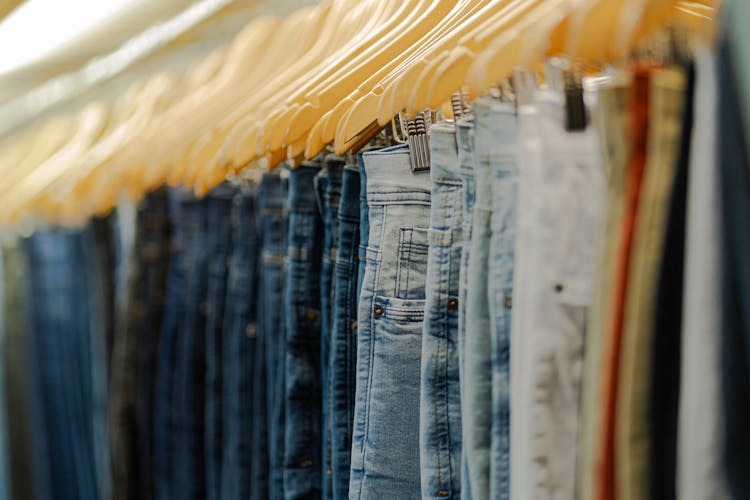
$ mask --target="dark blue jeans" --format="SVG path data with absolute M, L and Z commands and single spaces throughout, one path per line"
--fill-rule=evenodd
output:
M 320 168 L 319 164 L 309 162 L 290 170 L 289 191 L 287 199 L 289 214 L 287 252 L 288 266 L 285 295 L 286 319 L 286 389 L 285 393 L 286 409 L 284 468 L 284 489 L 286 500 L 321 498 L 321 440 L 322 408 L 320 358 L 320 330 L 321 326 L 319 289 L 323 231 L 315 200 L 314 180 Z
M 181 205 L 182 221 L 181 227 L 184 244 L 185 258 L 184 306 L 181 325 L 176 335 L 174 402 L 175 434 L 174 476 L 176 497 L 182 500 L 204 499 L 205 495 L 205 403 L 206 347 L 205 334 L 207 307 L 208 267 L 209 260 L 207 240 L 209 233 L 207 223 L 208 199 L 195 199 L 187 193 Z
M 206 500 L 221 500 L 222 496 L 221 488 L 223 449 L 223 378 L 222 368 L 225 304 L 229 258 L 232 241 L 232 226 L 231 222 L 232 201 L 237 189 L 229 184 L 223 184 L 210 191 L 206 202 L 208 206 L 208 231 L 207 235 L 208 265 L 207 312 L 205 328 L 205 361 L 206 365 L 205 426 Z
M 338 241 L 337 254 L 334 264 L 333 281 L 334 299 L 333 303 L 329 371 L 329 381 L 331 434 L 330 439 L 331 447 L 332 493 L 334 500 L 348 500 L 351 453 L 351 441 L 355 392 L 358 288 L 357 283 L 359 263 L 358 253 L 360 240 L 360 205 L 359 201 L 360 183 L 360 175 L 358 166 L 346 166 L 343 172 L 341 198 L 338 213 Z
M 169 215 L 172 222 L 168 278 L 167 283 L 167 294 L 163 320 L 157 348 L 153 434 L 154 488 L 156 500 L 171 500 L 177 496 L 174 472 L 176 457 L 176 423 L 177 415 L 176 398 L 177 378 L 176 373 L 178 344 L 185 315 L 185 287 L 188 265 L 184 234 L 185 219 L 182 210 L 182 198 L 187 195 L 177 190 L 170 190 L 169 195 Z M 196 228 L 192 228 L 189 232 L 194 233 Z
M 285 319 L 283 306 L 285 266 L 285 233 L 286 229 L 284 208 L 285 184 L 278 172 L 264 175 L 259 190 L 258 198 L 260 211 L 261 261 L 259 307 L 258 314 L 259 336 L 263 338 L 266 361 L 267 405 L 269 474 L 268 475 L 268 499 L 284 499 L 283 471 L 284 467 L 284 386 Z
M 359 261 L 357 286 L 358 294 L 361 292 L 364 276 L 366 253 L 369 237 L 369 210 L 367 202 L 367 178 L 364 166 L 363 157 L 364 151 L 357 154 L 357 160 L 360 177 L 360 242 L 358 256 Z
M 330 417 L 329 382 L 330 342 L 332 323 L 333 289 L 333 269 L 336 261 L 338 248 L 338 208 L 341 195 L 341 186 L 344 163 L 344 159 L 330 154 L 325 161 L 325 168 L 317 178 L 318 182 L 317 188 L 319 210 L 324 224 L 323 251 L 320 283 L 321 323 L 321 365 L 322 395 L 322 415 L 323 421 L 321 441 L 323 445 L 322 468 L 322 498 L 332 498 L 332 474 L 331 459 L 332 453 L 330 437 L 331 422 Z
M 96 499 L 98 495 L 94 448 L 92 364 L 92 353 L 90 331 L 90 291 L 84 254 L 83 232 L 53 229 L 37 233 L 25 240 L 27 289 L 27 365 L 29 369 L 30 394 L 37 496 L 41 500 Z
M 259 238 L 256 223 L 256 192 L 247 190 L 234 197 L 231 217 L 232 233 L 232 246 L 225 315 L 225 333 L 223 346 L 224 408 L 224 447 L 221 498 L 256 498 L 250 494 L 256 483 L 251 478 L 251 471 L 261 459 L 255 447 L 257 421 L 255 415 L 254 377 L 257 346 L 256 312 Z

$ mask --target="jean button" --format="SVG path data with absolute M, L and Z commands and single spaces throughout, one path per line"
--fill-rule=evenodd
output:
M 447 307 L 449 311 L 456 311 L 458 308 L 458 299 L 456 298 L 450 298 L 447 303 Z
M 512 296 L 510 295 L 506 295 L 504 299 L 504 305 L 506 309 L 511 309 L 512 307 Z
M 318 315 L 317 311 L 311 310 L 309 310 L 306 315 L 307 319 L 310 321 L 316 321 L 318 317 Z
M 380 306 L 375 306 L 374 311 L 374 316 L 379 318 L 383 316 L 385 311 L 384 312 L 384 308 Z
M 351 333 L 356 333 L 358 329 L 358 325 L 357 321 L 352 321 L 350 324 L 350 329 Z

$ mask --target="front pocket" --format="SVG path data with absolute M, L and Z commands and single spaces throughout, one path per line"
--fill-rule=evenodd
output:
M 428 228 L 405 226 L 400 228 L 397 263 L 396 288 L 395 293 L 397 299 L 425 299 L 425 292 L 429 241 L 429 232 Z

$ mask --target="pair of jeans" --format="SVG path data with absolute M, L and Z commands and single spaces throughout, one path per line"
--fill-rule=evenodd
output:
M 260 216 L 261 259 L 259 308 L 258 313 L 259 336 L 265 340 L 267 392 L 268 452 L 269 460 L 268 491 L 270 499 L 284 499 L 283 475 L 284 465 L 284 384 L 285 320 L 283 295 L 285 276 L 285 239 L 286 225 L 284 205 L 286 183 L 278 172 L 263 175 L 258 194 Z
M 206 198 L 207 210 L 207 269 L 208 273 L 206 305 L 205 334 L 205 416 L 205 458 L 206 496 L 208 500 L 218 500 L 222 499 L 223 419 L 224 392 L 223 387 L 223 353 L 224 323 L 228 274 L 232 241 L 232 211 L 233 199 L 237 191 L 235 187 L 226 182 L 211 190 Z
M 460 469 L 462 498 L 472 499 L 471 483 L 469 475 L 468 460 L 463 434 L 466 426 L 464 419 L 472 417 L 465 412 L 469 410 L 464 403 L 467 399 L 467 384 L 463 382 L 467 376 L 466 357 L 466 339 L 468 284 L 471 249 L 472 223 L 474 206 L 476 198 L 476 177 L 474 151 L 475 144 L 473 116 L 469 115 L 456 123 L 457 129 L 457 136 L 459 171 L 463 186 L 463 209 L 462 234 L 463 244 L 459 269 L 458 328 L 458 340 L 457 344 L 459 373 L 462 420 L 462 451 Z
M 349 484 L 349 473 L 351 461 L 351 443 L 355 390 L 358 287 L 360 210 L 359 196 L 360 188 L 360 173 L 357 165 L 348 165 L 343 169 L 341 198 L 338 210 L 338 243 L 336 259 L 333 264 L 333 282 L 334 298 L 333 302 L 329 374 L 329 411 L 331 426 L 330 442 L 331 447 L 332 497 L 336 500 L 348 500 Z
M 172 226 L 169 210 L 169 190 L 163 187 L 146 195 L 138 208 L 136 224 L 134 267 L 129 280 L 130 293 L 125 331 L 118 333 L 115 345 L 119 342 L 135 343 L 135 359 L 130 362 L 130 370 L 134 370 L 135 397 L 134 410 L 135 414 L 137 471 L 135 498 L 150 499 L 154 497 L 153 443 L 155 438 L 153 430 L 156 404 L 155 383 L 157 379 L 157 358 L 166 303 L 168 271 L 171 265 L 170 234 Z M 113 486 L 114 495 L 119 495 L 118 488 L 128 488 L 120 483 Z
M 90 291 L 84 254 L 84 237 L 82 231 L 51 229 L 36 233 L 25 241 L 27 284 L 27 364 L 29 368 L 33 435 L 32 442 L 35 463 L 37 494 L 39 499 L 97 499 L 99 494 L 96 472 L 94 445 L 92 365 L 90 318 Z
M 337 256 L 339 232 L 338 225 L 338 211 L 341 195 L 344 160 L 334 155 L 328 155 L 325 159 L 325 167 L 318 176 L 318 204 L 324 227 L 322 260 L 320 284 L 321 326 L 321 358 L 322 402 L 322 432 L 321 436 L 322 450 L 322 498 L 332 498 L 332 458 L 330 402 L 329 390 L 330 382 L 329 370 L 334 288 L 333 272 Z
M 363 154 L 367 183 L 367 201 L 369 212 L 369 239 L 366 250 L 366 263 L 358 313 L 357 375 L 350 486 L 350 499 L 379 498 L 385 492 L 394 498 L 415 498 L 420 496 L 419 440 L 419 383 L 423 321 L 424 317 L 430 200 L 430 181 L 428 172 L 411 172 L 408 146 L 403 145 Z
M 320 169 L 319 163 L 308 162 L 290 170 L 287 203 L 289 214 L 287 250 L 287 270 L 284 302 L 286 310 L 285 397 L 286 415 L 284 461 L 284 488 L 286 500 L 321 498 L 321 458 L 322 390 L 320 359 L 320 336 L 321 326 L 319 289 L 320 282 L 323 228 L 317 209 L 314 187 L 314 180 Z
M 85 230 L 84 253 L 90 292 L 90 319 L 92 384 L 94 440 L 94 451 L 99 497 L 109 498 L 113 492 L 111 477 L 110 454 L 108 439 L 108 382 L 110 378 L 111 353 L 115 324 L 115 271 L 116 267 L 115 232 L 117 212 L 113 211 L 108 216 L 92 218 Z
M 424 330 L 422 342 L 420 408 L 420 457 L 422 498 L 460 498 L 461 430 L 461 410 L 457 344 L 458 326 L 459 265 L 463 246 L 462 236 L 464 197 L 454 125 L 436 124 L 429 129 L 431 168 L 431 202 Z
M 258 462 L 264 459 L 266 452 L 255 448 L 259 439 L 264 447 L 267 443 L 265 437 L 257 434 L 255 429 L 259 427 L 258 409 L 265 413 L 265 406 L 259 409 L 256 404 L 257 376 L 256 363 L 261 360 L 260 368 L 266 369 L 263 356 L 257 357 L 257 352 L 264 354 L 258 345 L 257 308 L 259 237 L 256 221 L 257 207 L 256 192 L 253 188 L 238 193 L 233 199 L 230 218 L 232 235 L 231 255 L 227 284 L 227 302 L 225 312 L 225 332 L 222 345 L 223 405 L 223 451 L 221 493 L 220 498 L 254 498 L 252 490 L 256 485 L 252 473 Z M 261 430 L 264 434 L 267 430 L 263 425 Z M 264 493 L 257 498 L 266 497 Z M 265 423 L 265 414 L 261 419 Z
M 189 239 L 193 240 L 197 228 L 187 226 L 188 221 L 182 211 L 182 199 L 189 195 L 179 190 L 170 190 L 168 202 L 169 206 L 169 216 L 171 220 L 169 268 L 167 282 L 167 294 L 156 359 L 156 371 L 153 434 L 154 438 L 153 450 L 155 496 L 156 500 L 169 500 L 176 497 L 175 470 L 177 447 L 176 428 L 178 415 L 176 394 L 177 386 L 177 361 L 178 349 L 186 312 L 186 288 L 188 265 L 188 255 L 185 236 L 186 228 L 191 235 Z
M 208 219 L 209 198 L 197 199 L 190 193 L 182 193 L 181 212 L 181 228 L 185 254 L 183 315 L 180 327 L 176 334 L 173 397 L 175 414 L 173 475 L 175 496 L 185 500 L 203 498 L 206 493 L 205 485 L 206 459 L 205 449 L 206 343 L 205 339 L 209 258 L 207 241 L 209 236 Z

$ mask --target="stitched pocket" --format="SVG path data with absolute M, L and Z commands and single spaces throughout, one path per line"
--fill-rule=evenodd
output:
M 395 293 L 397 298 L 404 299 L 424 299 L 425 295 L 426 277 L 428 257 L 428 242 L 429 232 L 428 228 L 402 226 L 399 233 L 397 268 Z

